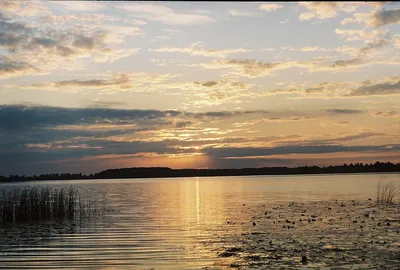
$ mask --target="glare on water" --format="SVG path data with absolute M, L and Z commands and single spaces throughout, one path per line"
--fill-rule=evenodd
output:
M 223 258 L 217 256 L 225 245 L 229 245 L 227 235 L 240 235 L 245 232 L 254 213 L 244 205 L 266 204 L 267 209 L 280 202 L 349 199 L 361 199 L 374 198 L 378 181 L 384 176 L 390 179 L 399 180 L 399 174 L 344 174 L 338 175 L 257 176 L 159 179 L 89 180 L 53 181 L 1 184 L 0 189 L 11 188 L 26 185 L 47 186 L 67 186 L 72 185 L 93 196 L 101 196 L 105 194 L 106 203 L 111 210 L 104 215 L 79 225 L 71 221 L 45 222 L 38 224 L 22 224 L 0 227 L 0 269 L 22 268 L 29 269 L 41 268 L 52 269 L 68 268 L 123 269 L 200 269 L 205 267 L 218 268 Z M 228 231 L 224 225 L 233 221 L 235 225 L 230 226 Z

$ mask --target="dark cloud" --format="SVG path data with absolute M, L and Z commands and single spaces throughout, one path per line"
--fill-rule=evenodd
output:
M 182 122 L 177 122 L 175 126 L 175 127 L 179 128 L 183 128 L 191 125 L 194 123 L 191 121 L 180 121 Z
M 349 67 L 358 66 L 364 63 L 364 61 L 360 58 L 352 58 L 354 59 L 344 60 L 337 60 L 332 63 L 329 67 L 329 68 L 338 69 Z
M 393 83 L 389 82 L 376 84 L 365 86 L 360 87 L 356 89 L 350 93 L 350 96 L 358 96 L 379 95 L 387 95 L 400 94 L 400 80 L 398 81 Z
M 386 136 L 386 134 L 384 133 L 370 132 L 361 132 L 356 134 L 337 137 L 333 137 L 324 139 L 304 140 L 279 141 L 276 142 L 276 144 L 281 146 L 294 145 L 310 146 L 317 145 L 335 145 L 338 143 L 343 143 L 351 141 L 359 140 L 376 136 Z
M 27 38 L 32 32 L 31 28 L 30 28 L 25 24 L 21 22 L 16 22 L 6 17 L 0 13 L 0 46 L 9 50 L 13 51 L 23 46 L 26 42 Z
M 212 87 L 218 84 L 218 82 L 216 81 L 208 81 L 210 82 L 203 83 L 202 86 L 208 87 Z
M 19 50 L 27 50 L 31 51 L 38 50 L 42 48 L 57 48 L 57 50 L 52 50 L 51 53 L 66 56 L 79 52 L 73 49 L 80 49 L 91 50 L 100 47 L 104 47 L 104 39 L 106 35 L 104 31 L 96 31 L 90 35 L 68 31 L 62 32 L 57 31 L 54 29 L 43 29 L 30 26 L 23 22 L 18 22 L 5 17 L 0 12 L 0 46 L 12 52 L 15 52 Z
M 110 85 L 109 81 L 108 80 L 104 80 L 92 79 L 90 80 L 74 80 L 62 81 L 54 83 L 54 86 L 58 88 L 59 87 L 78 86 L 101 86 Z
M 87 157 L 107 155 L 133 155 L 141 153 L 172 154 L 182 152 L 182 150 L 170 148 L 163 142 L 117 142 L 102 140 L 86 140 L 78 143 L 68 142 L 54 144 L 50 144 L 48 148 L 42 149 L 44 148 L 27 147 L 24 145 L 17 145 L 13 147 L 12 151 L 2 151 L 0 154 L 0 175 L 6 172 L 9 167 L 25 164 L 28 166 L 33 167 L 39 163 L 48 163 L 48 169 L 54 162 L 64 162 L 67 160 L 78 160 Z M 84 147 L 79 147 L 81 145 Z
M 145 121 L 157 119 L 176 117 L 186 117 L 199 119 L 216 118 L 226 118 L 245 115 L 258 114 L 263 114 L 268 112 L 262 110 L 248 111 L 230 111 L 210 112 L 198 113 L 169 110 L 164 111 L 156 110 L 140 110 L 134 109 L 130 110 L 92 107 L 93 108 L 67 108 L 43 106 L 9 105 L 0 105 L 0 130 L 22 130 L 34 127 L 50 127 L 66 125 L 74 125 L 103 124 L 128 124 L 137 121 Z
M 400 115 L 400 112 L 398 111 L 394 111 L 394 110 L 392 111 L 386 111 L 382 112 L 382 111 L 373 112 L 372 115 L 378 117 L 393 117 L 399 115 Z
M 156 124 L 155 120 L 167 117 L 171 113 L 155 110 L 123 110 L 103 108 L 85 108 L 79 109 L 39 106 L 9 105 L 0 105 L 0 131 L 24 132 L 28 130 L 42 128 L 48 128 L 66 125 L 77 125 L 104 124 L 121 125 L 137 123 L 139 122 L 151 124 Z
M 253 110 L 251 111 L 222 111 L 214 112 L 194 113 L 185 113 L 185 115 L 194 117 L 195 118 L 228 118 L 238 116 L 249 115 L 258 114 L 262 115 L 263 114 L 267 114 L 270 112 L 263 110 Z
M 285 154 L 317 154 L 324 153 L 347 152 L 352 152 L 375 151 L 396 151 L 400 150 L 400 145 L 392 145 L 392 148 L 387 148 L 386 149 L 387 145 L 381 146 L 354 146 L 332 145 L 290 145 L 286 146 L 282 146 L 266 148 L 256 148 L 252 147 L 244 148 L 234 148 L 230 147 L 218 148 L 209 148 L 205 149 L 205 152 L 210 155 L 216 157 L 224 158 L 225 157 L 242 157 L 263 156 Z
M 363 110 L 351 109 L 346 109 L 336 108 L 334 109 L 330 109 L 324 110 L 327 112 L 331 114 L 357 114 L 365 112 Z
M 53 39 L 41 37 L 39 38 L 36 37 L 32 39 L 32 43 L 33 45 L 37 45 L 42 46 L 47 48 L 50 47 L 55 47 L 57 45 L 57 41 Z
M 78 35 L 73 43 L 74 46 L 78 48 L 88 49 L 92 49 L 95 45 L 95 43 L 93 39 L 82 35 Z
M 372 24 L 376 27 L 385 26 L 383 25 L 391 24 L 395 24 L 399 22 L 400 20 L 400 9 L 394 9 L 392 10 L 382 10 L 378 11 L 374 14 L 372 20 L 373 18 Z
M 115 101 L 111 101 L 97 100 L 93 102 L 89 107 L 94 108 L 108 108 L 114 106 L 124 106 L 128 104 L 125 102 Z
M 4 77 L 18 76 L 22 74 L 30 73 L 35 72 L 39 72 L 41 71 L 37 68 L 27 63 L 19 61 L 14 61 L 5 57 L 0 57 L 0 78 Z
M 58 54 L 63 57 L 68 57 L 75 54 L 75 51 L 71 48 L 61 45 L 57 45 L 56 47 L 57 53 Z
M 149 138 L 140 139 L 147 132 L 153 135 L 156 130 L 176 132 L 181 128 L 187 128 L 189 133 L 201 134 L 203 127 L 197 128 L 199 123 L 212 121 L 214 119 L 226 119 L 249 115 L 261 115 L 269 112 L 263 111 L 238 111 L 206 112 L 200 113 L 171 110 L 162 111 L 158 110 L 127 110 L 104 108 L 65 108 L 41 106 L 15 105 L 0 105 L 0 174 L 17 173 L 37 170 L 36 163 L 48 164 L 39 168 L 49 168 L 41 173 L 55 169 L 51 164 L 58 163 L 64 163 L 70 160 L 77 162 L 83 158 L 109 155 L 113 155 L 117 158 L 122 155 L 132 156 L 145 154 L 185 154 L 200 151 L 190 147 L 197 146 L 206 146 L 202 152 L 209 156 L 210 160 L 215 160 L 215 166 L 224 163 L 223 158 L 228 157 L 236 157 L 259 156 L 281 154 L 302 154 L 362 151 L 399 151 L 399 146 L 395 145 L 390 148 L 383 146 L 348 146 L 336 145 L 341 143 L 386 134 L 367 132 L 323 140 L 305 141 L 293 141 L 293 139 L 301 139 L 300 135 L 260 137 L 228 137 L 205 140 L 198 138 L 191 140 L 180 139 L 176 136 L 168 137 L 160 141 Z M 251 145 L 259 145 L 263 145 L 267 142 L 273 142 L 277 147 L 247 147 L 251 142 Z M 246 147 L 223 147 L 231 144 L 237 146 L 243 143 Z M 95 124 L 107 126 L 105 128 L 95 128 Z M 57 167 L 57 171 L 65 171 L 63 167 Z M 196 129 L 189 126 L 196 123 Z M 104 163 L 106 167 L 97 168 L 104 169 L 110 165 Z M 214 148 L 209 145 L 219 145 Z M 246 164 L 247 161 L 239 164 Z
M 387 135 L 384 133 L 368 132 L 364 132 L 359 134 L 354 135 L 350 135 L 342 137 L 334 138 L 332 139 L 324 140 L 332 143 L 339 142 L 344 142 L 356 140 L 363 139 L 375 136 L 383 136 Z

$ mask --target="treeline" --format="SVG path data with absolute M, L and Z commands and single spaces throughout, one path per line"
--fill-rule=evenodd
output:
M 109 179 L 132 178 L 152 178 L 175 177 L 219 176 L 233 176 L 256 175 L 277 175 L 300 174 L 316 174 L 339 173 L 358 173 L 381 172 L 400 172 L 400 163 L 395 164 L 388 162 L 377 162 L 373 164 L 364 164 L 360 163 L 338 166 L 319 167 L 317 166 L 305 166 L 293 168 L 285 167 L 242 168 L 240 169 L 173 169 L 166 167 L 142 167 L 132 168 L 110 169 L 94 174 L 88 174 L 90 175 L 65 173 L 47 174 L 28 176 L 11 175 L 8 177 L 0 176 L 0 182 L 28 181 L 37 180 L 63 180 L 86 179 Z

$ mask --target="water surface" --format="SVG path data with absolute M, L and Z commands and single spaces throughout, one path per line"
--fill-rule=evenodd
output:
M 390 180 L 400 181 L 400 174 L 330 174 L 324 175 L 257 176 L 147 179 L 99 180 L 45 181 L 0 184 L 0 189 L 28 186 L 52 186 L 59 187 L 73 185 L 83 192 L 100 199 L 104 199 L 110 210 L 104 216 L 79 224 L 71 221 L 47 222 L 39 224 L 26 224 L 15 226 L 0 227 L 0 269 L 54 269 L 67 268 L 114 269 L 118 268 L 135 269 L 191 269 L 218 268 L 224 258 L 217 257 L 227 243 L 227 235 L 240 235 L 246 231 L 253 214 L 250 208 L 245 206 L 263 204 L 268 208 L 283 202 L 293 201 L 338 200 L 345 199 L 366 200 L 375 197 L 377 182 L 384 177 Z M 227 230 L 225 225 L 233 219 L 235 223 Z

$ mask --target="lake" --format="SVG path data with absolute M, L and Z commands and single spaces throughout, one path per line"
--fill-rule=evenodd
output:
M 218 256 L 232 235 L 240 235 L 246 232 L 254 214 L 254 209 L 262 204 L 267 210 L 280 203 L 340 200 L 375 200 L 377 182 L 384 177 L 390 180 L 400 181 L 400 174 L 330 174 L 325 175 L 255 176 L 187 178 L 100 180 L 41 181 L 33 182 L 0 184 L 0 193 L 2 189 L 31 185 L 60 187 L 73 185 L 82 192 L 103 200 L 110 209 L 105 215 L 79 224 L 71 221 L 49 222 L 38 224 L 25 224 L 16 226 L 0 227 L 0 269 L 58 269 L 62 268 L 73 269 L 196 269 L 217 268 L 225 258 Z M 227 230 L 226 223 L 235 221 Z

